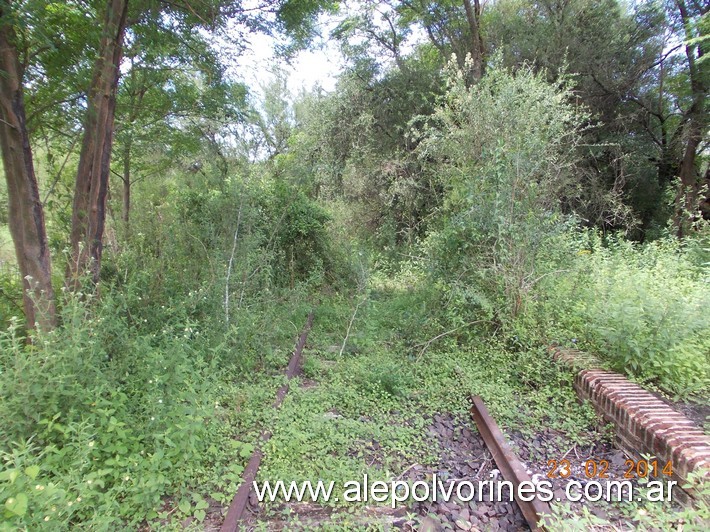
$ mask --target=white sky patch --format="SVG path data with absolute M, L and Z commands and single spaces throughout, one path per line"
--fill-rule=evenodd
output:
M 363 8 L 358 0 L 341 4 L 339 13 L 319 15 L 317 26 L 318 36 L 310 49 L 299 52 L 289 64 L 277 55 L 275 48 L 278 43 L 275 37 L 256 33 L 246 35 L 245 50 L 238 51 L 223 41 L 216 43 L 228 66 L 228 73 L 231 79 L 244 82 L 256 97 L 262 96 L 262 88 L 274 79 L 272 74 L 275 69 L 280 69 L 288 74 L 288 88 L 294 98 L 303 90 L 309 91 L 318 86 L 328 93 L 334 91 L 338 76 L 346 67 L 338 42 L 330 38 L 331 33 L 345 17 L 354 16 Z M 415 25 L 409 29 L 409 34 L 401 45 L 401 54 L 408 55 L 416 45 L 427 40 L 423 29 Z M 388 30 L 388 24 L 383 17 L 383 13 L 391 13 L 392 8 L 385 3 L 376 6 L 374 17 L 375 24 L 384 30 Z M 392 58 L 386 53 L 380 58 L 386 63 L 393 63 Z M 358 42 L 358 36 L 352 36 L 352 43 Z M 374 53 L 382 54 L 384 50 L 378 50 Z
M 329 92 L 335 89 L 337 78 L 343 67 L 343 62 L 339 50 L 331 43 L 322 49 L 305 51 L 300 53 L 294 62 L 290 72 L 289 81 L 289 88 L 294 95 L 302 88 L 309 90 L 317 85 Z
M 231 79 L 245 83 L 252 94 L 258 98 L 262 95 L 262 88 L 273 80 L 275 70 L 279 69 L 288 74 L 288 88 L 294 98 L 303 90 L 309 91 L 319 86 L 326 91 L 333 91 L 344 64 L 337 44 L 328 38 L 331 31 L 339 23 L 335 16 L 321 16 L 318 25 L 321 36 L 315 42 L 311 49 L 299 51 L 289 64 L 283 59 L 279 57 L 275 49 L 279 42 L 274 37 L 256 33 L 247 35 L 248 43 L 242 52 L 224 41 L 214 42 L 228 67 L 228 74 Z

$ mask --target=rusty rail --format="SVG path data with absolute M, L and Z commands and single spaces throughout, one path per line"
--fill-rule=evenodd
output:
M 479 396 L 475 396 L 470 398 L 472 403 L 471 412 L 482 437 L 492 454 L 494 459 L 504 478 L 512 483 L 514 487 L 513 492 L 515 500 L 528 524 L 533 531 L 545 530 L 540 523 L 542 514 L 552 515 L 551 508 L 547 503 L 534 498 L 530 501 L 521 500 L 518 496 L 518 486 L 524 482 L 532 482 L 531 478 L 508 444 L 503 434 L 490 414 L 482 400 Z
M 263 456 L 260 445 L 257 445 L 243 474 L 243 481 L 240 485 L 230 505 L 220 532 L 236 532 L 248 503 L 253 483 L 256 477 Z M 309 332 L 312 327 L 314 316 L 312 311 L 308 316 L 307 321 L 297 343 L 285 373 L 287 382 L 281 386 L 277 392 L 273 407 L 279 408 L 289 388 L 288 381 L 299 373 L 301 365 L 302 353 Z M 270 431 L 264 430 L 261 434 L 260 439 L 261 445 L 269 441 L 272 435 Z

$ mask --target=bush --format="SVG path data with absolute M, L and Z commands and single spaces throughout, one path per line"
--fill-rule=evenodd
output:
M 282 181 L 276 181 L 266 204 L 267 213 L 272 225 L 269 241 L 274 244 L 271 249 L 271 260 L 275 283 L 280 286 L 292 286 L 299 281 L 315 281 L 317 285 L 323 283 L 325 274 L 331 272 L 335 264 L 334 253 L 332 252 L 327 227 L 330 217 L 324 209 L 306 196 L 303 192 L 288 185 Z
M 211 374 L 218 375 L 193 345 L 184 342 L 184 323 L 165 323 L 163 335 L 146 334 L 122 321 L 120 308 L 108 293 L 103 303 L 93 309 L 73 299 L 63 305 L 63 329 L 35 338 L 33 346 L 27 346 L 13 329 L 0 334 L 0 424 L 3 428 L 0 500 L 12 499 L 19 502 L 12 509 L 6 504 L 5 518 L 12 527 L 36 529 L 40 522 L 51 522 L 53 529 L 67 528 L 75 521 L 86 521 L 101 528 L 119 523 L 134 524 L 155 515 L 166 489 L 180 490 L 194 480 L 195 468 L 210 438 L 209 420 L 214 414 Z M 122 350 L 110 351 L 107 337 L 118 334 L 122 336 Z
M 433 263 L 435 274 L 451 283 L 481 287 L 476 299 L 495 306 L 503 322 L 523 309 L 536 274 L 539 253 L 565 226 L 564 207 L 568 208 L 580 200 L 582 187 L 576 162 L 579 158 L 582 125 L 588 118 L 583 109 L 574 104 L 569 86 L 548 84 L 544 76 L 524 68 L 514 74 L 494 65 L 479 83 L 469 87 L 464 73 L 454 68 L 449 72 L 448 89 L 443 103 L 418 132 L 421 142 L 418 148 L 421 157 L 433 164 L 446 191 L 444 214 L 438 228 L 429 234 L 425 248 Z
M 708 265 L 697 261 L 697 252 L 671 238 L 640 245 L 613 237 L 604 242 L 598 233 L 578 233 L 557 243 L 558 254 L 550 271 L 555 273 L 542 280 L 540 288 L 542 321 L 564 336 L 577 338 L 606 359 L 617 369 L 647 380 L 654 380 L 669 391 L 682 395 L 707 391 L 710 384 L 710 317 L 706 310 L 710 308 L 709 273 Z
M 189 189 L 159 197 L 134 210 L 134 233 L 123 243 L 105 254 L 99 300 L 92 295 L 60 292 L 60 327 L 26 342 L 18 319 L 0 333 L 0 505 L 0 530 L 35 529 L 67 530 L 81 526 L 94 530 L 136 528 L 145 520 L 194 517 L 200 522 L 205 518 L 206 494 L 223 503 L 245 465 L 234 459 L 236 450 L 245 462 L 250 454 L 248 441 L 257 439 L 263 408 L 271 404 L 273 390 L 262 382 L 254 387 L 261 396 L 240 413 L 222 408 L 227 401 L 252 401 L 246 382 L 260 370 L 267 375 L 281 370 L 293 341 L 293 321 L 306 316 L 308 294 L 301 282 L 285 295 L 277 286 L 287 282 L 274 255 L 293 238 L 296 244 L 321 257 L 329 247 L 324 217 L 310 201 L 299 196 L 293 211 L 288 209 L 287 192 L 275 197 L 268 188 L 232 181 L 219 191 Z M 312 254 L 294 256 L 300 278 L 323 272 Z M 224 322 L 225 287 L 229 265 L 232 306 L 229 323 Z M 270 217 L 279 213 L 264 207 L 284 200 L 287 223 Z M 291 231 L 281 240 L 274 235 L 273 227 Z M 320 247 L 308 247 L 311 236 L 317 235 Z

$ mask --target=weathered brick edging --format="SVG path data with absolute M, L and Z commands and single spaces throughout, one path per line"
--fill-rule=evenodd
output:
M 631 456 L 638 458 L 643 454 L 656 456 L 660 465 L 672 461 L 674 478 L 682 487 L 690 472 L 703 472 L 706 479 L 710 480 L 710 438 L 689 419 L 643 388 L 631 382 L 620 374 L 599 369 L 593 358 L 576 351 L 551 346 L 550 351 L 555 359 L 577 370 L 573 385 L 581 399 L 590 401 L 599 415 L 615 426 L 616 444 Z M 591 369 L 579 369 L 586 366 Z

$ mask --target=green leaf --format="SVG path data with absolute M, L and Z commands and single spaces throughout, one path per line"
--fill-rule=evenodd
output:
M 5 504 L 5 508 L 10 512 L 15 515 L 20 516 L 24 516 L 27 510 L 28 500 L 27 496 L 23 493 L 18 493 L 15 497 L 11 497 L 6 500 Z
M 40 471 L 40 467 L 36 465 L 28 466 L 25 470 L 26 475 L 32 479 L 33 481 L 37 477 Z
M 205 509 L 209 507 L 209 504 L 204 500 L 200 500 L 198 501 L 197 501 L 195 506 L 197 510 L 200 510 Z
M 15 469 L 12 469 L 1 472 L 0 473 L 0 480 L 9 480 L 10 484 L 13 484 L 17 478 L 19 474 L 17 470 Z
M 189 514 L 191 509 L 191 503 L 186 499 L 182 499 L 177 507 L 185 514 Z
M 239 453 L 240 457 L 245 458 L 249 458 L 254 450 L 254 446 L 250 444 L 245 444 L 242 448 Z
M 195 519 L 196 518 L 199 522 L 203 522 L 206 516 L 206 512 L 202 509 L 199 509 L 194 512 Z

